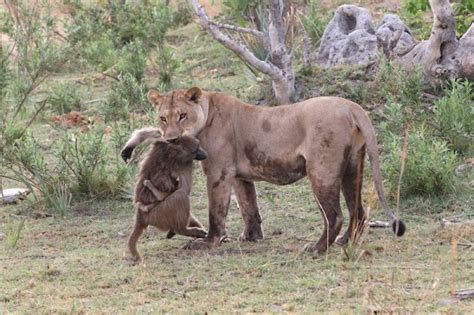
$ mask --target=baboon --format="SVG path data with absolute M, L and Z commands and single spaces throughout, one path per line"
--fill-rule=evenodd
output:
M 170 238 L 177 234 L 199 238 L 203 238 L 208 234 L 202 224 L 192 215 L 189 196 L 192 184 L 192 160 L 204 160 L 208 155 L 202 148 L 196 138 L 185 136 L 181 137 L 170 143 L 159 140 L 159 136 L 151 130 L 147 133 L 134 134 L 127 143 L 122 151 L 122 156 L 126 162 L 128 158 L 126 153 L 131 143 L 143 141 L 143 137 L 137 140 L 137 136 L 157 139 L 152 145 L 141 163 L 134 196 L 135 212 L 135 224 L 134 229 L 129 238 L 128 244 L 130 251 L 136 260 L 141 261 L 142 259 L 137 249 L 136 243 L 148 225 L 152 225 L 163 231 L 169 231 L 167 237 Z

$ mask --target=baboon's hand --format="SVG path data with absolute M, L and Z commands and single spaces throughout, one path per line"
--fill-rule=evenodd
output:
M 133 147 L 127 147 L 123 148 L 120 154 L 121 154 L 122 159 L 126 162 L 131 158 L 132 153 L 134 149 Z
M 150 188 L 151 184 L 150 180 L 147 179 L 143 181 L 143 183 L 145 187 Z

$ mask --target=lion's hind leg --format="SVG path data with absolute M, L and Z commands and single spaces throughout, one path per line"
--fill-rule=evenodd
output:
M 350 239 L 354 240 L 363 230 L 365 226 L 365 211 L 362 205 L 361 193 L 363 181 L 363 172 L 365 151 L 365 147 L 362 147 L 359 151 L 352 155 L 349 160 L 342 181 L 342 189 L 350 217 L 349 225 L 344 235 L 337 239 L 337 243 L 343 245 L 347 244 L 348 240 Z
M 336 152 L 328 152 L 319 155 L 307 162 L 307 175 L 311 183 L 312 188 L 315 200 L 321 211 L 323 218 L 324 226 L 324 230 L 318 242 L 311 242 L 305 245 L 304 251 L 321 253 L 326 251 L 330 245 L 334 242 L 342 227 L 343 221 L 343 217 L 340 205 L 341 175 L 345 168 L 346 160 L 344 154 L 338 154 L 337 150 L 332 150 Z M 339 156 L 341 161 L 334 161 Z

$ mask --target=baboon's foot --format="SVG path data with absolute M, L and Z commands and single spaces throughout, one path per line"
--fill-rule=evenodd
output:
M 128 255 L 124 255 L 123 258 L 123 262 L 124 260 L 125 264 L 132 266 L 139 265 L 144 265 L 144 261 L 143 257 L 139 256 Z
M 243 231 L 238 238 L 239 241 L 249 241 L 251 242 L 261 240 L 264 238 L 264 234 L 260 223 L 256 223 L 248 227 L 246 226 Z
M 183 249 L 194 250 L 202 250 L 211 249 L 219 246 L 227 237 L 226 235 L 217 237 L 209 238 L 200 238 L 190 241 L 183 246 Z

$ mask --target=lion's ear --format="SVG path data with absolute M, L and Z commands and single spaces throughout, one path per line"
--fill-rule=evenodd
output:
M 159 99 L 160 97 L 161 99 L 161 94 L 156 90 L 151 89 L 147 94 L 147 98 L 151 104 L 157 104 Z
M 185 96 L 188 100 L 195 102 L 199 102 L 198 101 L 202 93 L 201 89 L 197 87 L 193 87 L 186 91 Z

